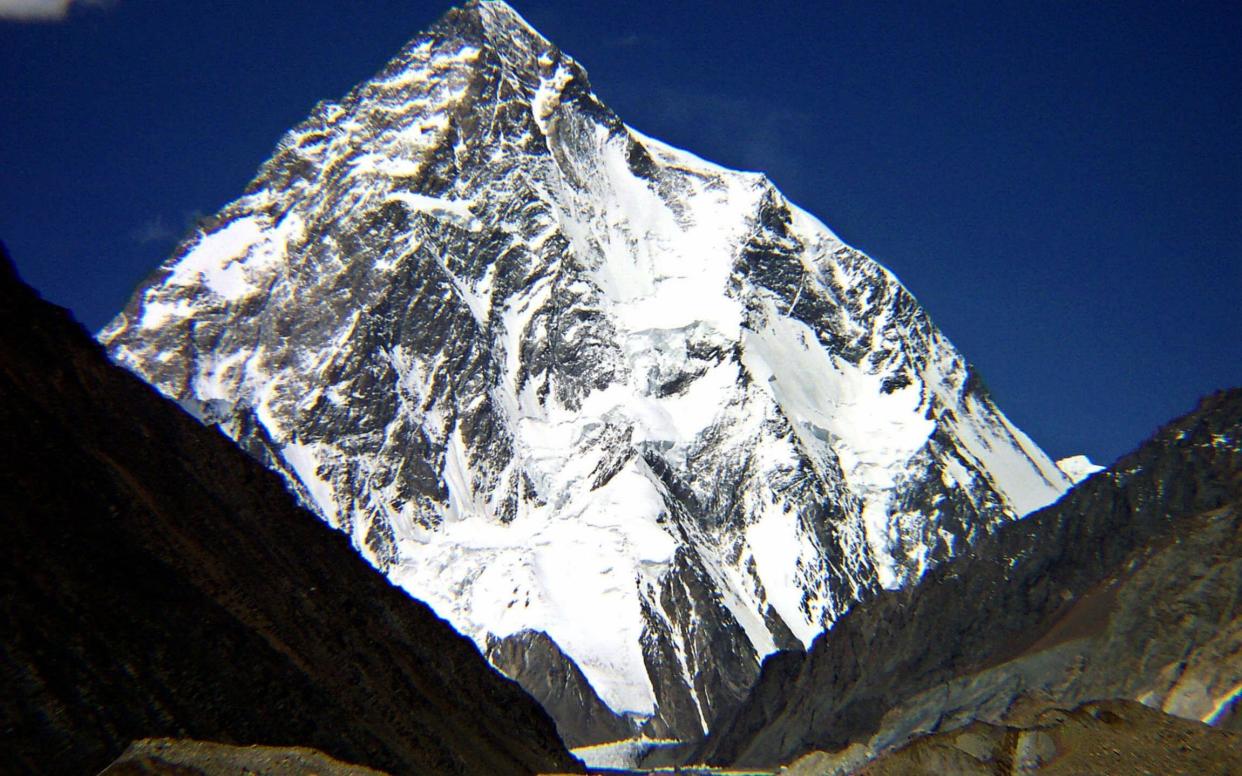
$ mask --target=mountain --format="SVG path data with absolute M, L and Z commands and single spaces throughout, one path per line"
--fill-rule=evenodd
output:
M 766 653 L 803 647 L 857 601 L 908 583 L 990 531 L 1061 496 L 1070 481 L 995 405 L 980 379 L 896 278 L 791 203 L 763 175 L 726 170 L 632 130 L 594 96 L 585 71 L 500 2 L 470 2 L 412 40 L 380 73 L 337 102 L 323 103 L 285 137 L 242 196 L 201 225 L 99 336 L 113 358 L 230 436 L 287 480 L 306 505 L 349 536 L 366 558 L 493 655 L 512 654 L 496 643 L 524 639 L 526 687 L 555 712 L 571 745 L 604 741 L 636 728 L 653 737 L 695 738 L 746 694 Z M 611 710 L 584 730 L 571 718 L 582 702 Z
M 474 646 L 364 562 L 343 536 L 298 507 L 280 479 L 117 365 L 65 311 L 42 301 L 20 281 L 0 246 L 0 485 L 4 506 L 0 529 L 0 709 L 4 773 L 78 774 L 99 772 L 135 739 L 154 737 L 195 738 L 225 743 L 314 746 L 332 757 L 396 773 L 517 774 L 581 768 L 563 747 L 546 713 L 517 686 L 491 669 Z
M 1036 707 L 1069 709 L 1094 699 L 1130 699 L 1178 716 L 1238 730 L 1242 723 L 1238 700 L 1242 682 L 1242 389 L 1206 397 L 1193 412 L 1168 424 L 1140 448 L 1078 486 L 1056 504 L 981 539 L 970 551 L 930 571 L 916 587 L 885 593 L 852 609 L 806 653 L 769 661 L 746 703 L 716 728 L 696 758 L 740 767 L 786 763 L 813 750 L 842 751 L 864 761 L 932 733 L 947 741 L 953 731 L 971 724 L 1007 725 Z M 1242 767 L 1242 756 L 1235 751 L 1230 771 Z

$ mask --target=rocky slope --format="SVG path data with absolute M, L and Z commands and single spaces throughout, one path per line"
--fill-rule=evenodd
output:
M 1139 449 L 1074 489 L 1060 502 L 981 540 L 970 552 L 930 572 L 916 588 L 883 595 L 852 610 L 803 657 L 787 656 L 767 669 L 745 705 L 711 736 L 697 756 L 715 763 L 766 765 L 788 762 L 811 750 L 838 751 L 850 745 L 864 758 L 883 753 L 927 732 L 946 732 L 976 722 L 999 723 L 1028 705 L 1054 703 L 1067 708 L 1095 698 L 1129 698 L 1180 716 L 1227 726 L 1238 725 L 1237 699 L 1242 674 L 1242 389 L 1205 398 L 1194 412 L 1169 424 Z
M 1187 776 L 1229 776 L 1238 772 L 1242 735 L 1172 716 L 1133 701 L 1110 700 L 1086 703 L 1074 709 L 1046 708 L 1027 720 L 1001 725 L 977 722 L 960 729 L 924 736 L 869 763 L 853 750 L 837 755 L 815 753 L 780 771 L 781 776 L 992 776 L 1079 776 L 1083 774 Z
M 135 739 L 151 736 L 188 737 L 238 744 L 307 745 L 340 759 L 397 773 L 524 774 L 576 768 L 542 709 L 517 686 L 490 668 L 473 645 L 361 560 L 346 539 L 297 506 L 281 480 L 110 360 L 69 314 L 38 299 L 0 254 L 0 497 L 0 725 L 5 773 L 80 774 L 99 772 Z
M 627 739 L 635 734 L 636 726 L 632 721 L 616 714 L 601 700 L 573 661 L 567 658 L 547 634 L 537 631 L 523 631 L 501 639 L 491 638 L 485 654 L 495 667 L 528 689 L 557 722 L 558 732 L 567 746 L 576 747 L 604 741 Z
M 1070 484 L 1064 474 L 996 409 L 978 377 L 893 276 L 785 199 L 764 176 L 723 169 L 631 130 L 594 96 L 584 70 L 500 2 L 470 2 L 412 41 L 383 71 L 338 102 L 321 104 L 284 138 L 247 190 L 185 242 L 100 335 L 113 357 L 225 432 L 286 479 L 309 507 L 349 535 L 370 561 L 484 647 L 526 633 L 542 633 L 540 671 L 520 674 L 539 697 L 598 697 L 614 716 L 586 729 L 557 712 L 577 741 L 605 740 L 627 725 L 659 737 L 693 738 L 745 695 L 766 653 L 803 646 L 860 598 L 907 583 L 993 528 L 1056 499 Z M 579 674 L 590 686 L 563 690 Z

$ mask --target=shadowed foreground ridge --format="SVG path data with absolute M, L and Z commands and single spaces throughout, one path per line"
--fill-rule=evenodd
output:
M 1207 396 L 1193 412 L 1166 425 L 1152 439 L 1051 506 L 982 539 L 969 553 L 931 572 L 911 590 L 888 593 L 855 608 L 818 639 L 804 659 L 790 655 L 780 666 L 768 666 L 738 713 L 718 722 L 697 756 L 711 763 L 752 765 L 786 763 L 812 750 L 836 751 L 852 744 L 867 745 L 877 754 L 925 731 L 949 730 L 975 719 L 1002 719 L 1031 697 L 1072 705 L 1094 698 L 1137 698 L 1171 713 L 1238 729 L 1237 685 L 1242 673 L 1242 602 L 1242 389 Z
M 43 301 L 19 279 L 0 245 L 0 488 L 3 494 L 0 583 L 0 718 L 7 772 L 82 774 L 100 771 L 135 739 L 158 736 L 316 748 L 335 758 L 397 773 L 517 774 L 580 769 L 562 745 L 548 716 L 516 685 L 488 668 L 476 649 L 424 606 L 392 586 L 352 550 L 347 539 L 295 505 L 282 483 L 216 432 L 203 427 L 130 374 L 108 362 L 102 350 L 67 312 Z

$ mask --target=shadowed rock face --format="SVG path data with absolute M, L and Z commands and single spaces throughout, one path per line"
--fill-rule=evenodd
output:
M 1080 485 L 1058 503 L 983 539 L 972 552 L 932 572 L 918 587 L 858 606 L 818 640 L 800 665 L 765 671 L 745 704 L 706 743 L 698 755 L 711 762 L 755 765 L 787 762 L 811 750 L 838 751 L 854 742 L 876 755 L 928 730 L 950 730 L 977 720 L 997 721 L 1035 699 L 1073 705 L 1092 698 L 1120 697 L 1140 700 L 1181 716 L 1230 724 L 1230 700 L 1242 679 L 1242 418 L 1242 390 L 1211 395 L 1192 413 L 1169 424 L 1135 452 Z
M 637 735 L 638 724 L 612 712 L 599 698 L 581 671 L 546 634 L 538 631 L 525 631 L 500 639 L 493 640 L 485 653 L 493 665 L 527 689 L 556 720 L 558 731 L 566 745 L 572 748 L 620 740 Z
M 398 773 L 521 774 L 578 767 L 557 737 L 550 718 L 519 687 L 490 669 L 472 644 L 369 567 L 340 535 L 297 506 L 278 478 L 116 365 L 64 310 L 43 302 L 18 279 L 6 255 L 0 258 L 0 488 L 0 716 L 6 773 L 89 774 L 106 767 L 132 740 L 153 736 L 187 737 L 231 743 L 311 746 L 342 760 Z

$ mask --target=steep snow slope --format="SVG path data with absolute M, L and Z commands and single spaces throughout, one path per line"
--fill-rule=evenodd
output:
M 475 2 L 452 12 L 339 103 L 324 103 L 286 136 L 245 193 L 185 244 L 100 335 L 115 358 L 226 431 L 279 472 L 325 520 L 347 532 L 371 561 L 481 644 L 528 631 L 544 631 L 578 666 L 605 703 L 655 736 L 693 737 L 745 692 L 764 653 L 808 642 L 859 597 L 912 580 L 979 534 L 1055 499 L 1069 484 L 1057 467 L 998 411 L 967 364 L 894 277 L 787 201 L 763 175 L 724 169 L 632 131 L 594 97 L 584 71 L 500 2 Z

